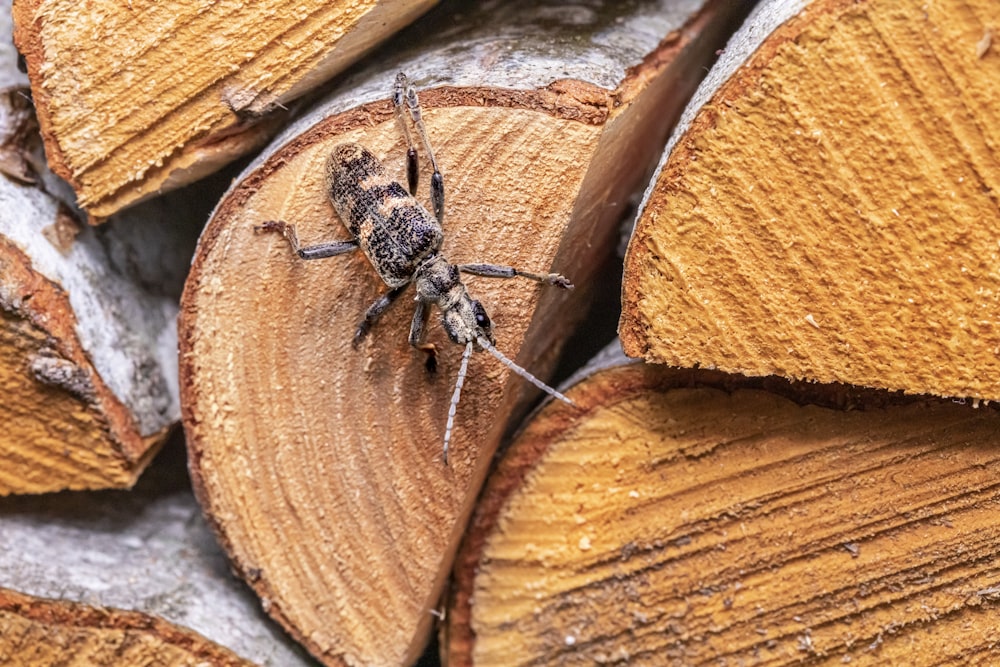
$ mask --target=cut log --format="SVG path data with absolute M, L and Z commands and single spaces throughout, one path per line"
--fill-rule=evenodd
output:
M 182 302 L 180 330 L 182 403 L 196 490 L 234 564 L 293 635 L 326 664 L 406 664 L 417 657 L 428 636 L 451 558 L 491 456 L 514 415 L 521 414 L 533 388 L 484 352 L 473 355 L 455 422 L 449 466 L 442 463 L 442 440 L 462 350 L 448 341 L 434 314 L 427 335 L 440 352 L 437 375 L 425 371 L 424 359 L 406 343 L 413 306 L 394 306 L 356 350 L 350 343 L 364 311 L 386 288 L 361 252 L 313 263 L 296 259 L 281 235 L 254 233 L 254 226 L 271 219 L 295 223 L 303 245 L 345 239 L 350 234 L 334 213 L 324 188 L 324 163 L 336 144 L 352 140 L 366 145 L 396 178 L 405 181 L 405 150 L 388 97 L 397 71 L 406 71 L 419 89 L 424 121 L 445 179 L 444 254 L 452 262 L 496 262 L 538 272 L 559 271 L 578 285 L 572 293 L 520 280 L 465 279 L 471 292 L 484 303 L 496 325 L 497 348 L 543 378 L 582 312 L 600 260 L 614 252 L 616 225 L 632 193 L 644 182 L 683 100 L 692 90 L 743 7 L 716 1 L 594 7 L 559 3 L 498 3 L 462 11 L 460 20 L 444 5 L 399 41 L 407 46 L 354 76 L 253 164 L 220 205 L 201 239 Z
M 0 418 L 5 430 L 0 440 L 0 495 L 75 489 L 131 486 L 179 416 L 176 376 L 176 317 L 178 296 L 200 224 L 207 216 L 204 205 L 175 200 L 148 203 L 100 230 L 85 228 L 64 198 L 72 195 L 45 167 L 31 109 L 25 105 L 27 80 L 16 71 L 16 54 L 10 44 L 10 3 L 3 3 L 0 13 L 0 180 L 0 386 L 4 387 Z M 201 186 L 199 194 L 220 193 L 220 184 Z
M 253 663 L 243 660 L 231 652 L 190 631 L 145 614 L 30 597 L 0 588 L 0 657 L 6 664 L 27 665 L 86 665 L 92 667 L 131 667 L 135 665 L 156 665 L 166 667 L 191 667 L 195 665 L 219 667 L 253 667 Z
M 996 661 L 1000 632 L 995 621 L 1000 533 L 995 517 L 1000 495 L 995 479 L 1000 459 L 1000 412 L 940 399 L 906 398 L 896 394 L 640 364 L 617 365 L 606 362 L 567 391 L 579 408 L 547 404 L 515 439 L 488 480 L 458 556 L 442 646 L 449 665 L 752 664 L 988 664 Z
M 73 0 L 18 0 L 14 7 L 17 46 L 25 56 L 52 170 L 72 184 L 82 206 L 96 222 L 135 202 L 201 177 L 260 145 L 288 118 L 282 111 L 293 100 L 337 74 L 377 44 L 427 10 L 434 0 L 370 0 L 364 3 L 322 0 L 257 3 L 118 2 L 80 3 Z
M 90 492 L 0 498 L 0 583 L 0 663 L 15 665 L 120 665 L 173 664 L 138 659 L 148 651 L 165 656 L 179 656 L 180 664 L 201 665 L 198 659 L 183 663 L 185 654 L 204 655 L 209 664 L 228 664 L 211 661 L 210 656 L 230 656 L 221 646 L 262 666 L 305 667 L 316 664 L 261 610 L 258 598 L 230 573 L 224 556 L 201 515 L 186 478 L 184 450 L 179 438 L 174 437 L 133 490 Z M 101 650 L 122 648 L 119 662 L 97 662 Z
M 1000 178 L 1000 54 L 987 39 L 1000 23 L 1000 5 L 992 0 L 944 0 L 928 4 L 897 0 L 817 0 L 806 7 L 799 1 L 764 2 L 734 41 L 689 108 L 642 207 L 626 259 L 620 336 L 628 355 L 678 366 L 703 366 L 752 375 L 769 374 L 974 399 L 1000 399 L 1000 274 L 997 270 Z
M 74 211 L 36 185 L 20 185 L 0 175 L 0 383 L 5 388 L 0 417 L 6 431 L 0 439 L 0 495 L 78 489 L 130 487 L 180 417 L 176 375 L 176 316 L 179 293 L 201 222 L 207 215 L 204 203 L 218 197 L 225 185 L 218 181 L 196 185 L 167 198 L 140 205 L 97 231 L 81 224 Z

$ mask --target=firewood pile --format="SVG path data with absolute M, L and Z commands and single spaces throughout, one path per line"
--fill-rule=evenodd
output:
M 416 1 L 215 3 L 16 0 L 0 8 L 0 416 L 0 663 L 16 665 L 414 665 L 987 664 L 998 660 L 1000 425 L 1000 5 L 990 0 L 646 0 L 630 3 Z

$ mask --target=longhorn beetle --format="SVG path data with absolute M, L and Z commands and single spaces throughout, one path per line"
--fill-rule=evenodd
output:
M 447 464 L 453 423 L 474 346 L 488 351 L 508 368 L 554 397 L 571 404 L 567 397 L 550 387 L 496 349 L 492 323 L 481 303 L 470 296 L 460 277 L 461 272 L 492 278 L 511 278 L 519 276 L 565 289 L 574 287 L 563 275 L 530 273 L 508 266 L 489 264 L 452 264 L 440 254 L 444 208 L 444 183 L 426 132 L 415 90 L 403 73 L 398 74 L 393 87 L 394 115 L 406 143 L 408 191 L 389 177 L 383 165 L 369 150 L 353 142 L 336 145 L 326 163 L 326 185 L 333 208 L 354 238 L 304 247 L 300 245 L 294 225 L 281 221 L 267 221 L 255 227 L 256 231 L 280 232 L 300 258 L 308 260 L 330 257 L 361 249 L 389 289 L 368 308 L 352 339 L 355 349 L 379 318 L 412 282 L 415 288 L 417 305 L 410 327 L 409 344 L 427 354 L 426 364 L 429 371 L 436 369 L 436 348 L 423 342 L 426 319 L 433 303 L 441 310 L 443 327 L 452 341 L 465 347 L 449 409 L 444 435 L 443 460 Z M 417 148 L 407 121 L 407 115 L 426 152 L 433 171 L 430 188 L 433 217 L 414 197 L 419 178 Z

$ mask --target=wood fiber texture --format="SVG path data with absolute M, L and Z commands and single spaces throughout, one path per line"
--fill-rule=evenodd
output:
M 63 289 L 38 273 L 22 250 L 0 235 L 0 384 L 6 397 L 0 409 L 5 429 L 0 441 L 0 495 L 61 490 L 130 486 L 167 435 L 169 425 L 143 435 L 133 414 L 106 384 L 93 365 L 74 328 L 78 319 Z
M 80 3 L 62 0 L 19 0 L 14 6 L 18 47 L 25 55 L 52 170 L 74 185 L 81 206 L 97 221 L 139 200 L 199 178 L 261 144 L 276 130 L 288 103 L 328 79 L 431 6 L 431 1 L 293 2 L 282 0 L 249 3 L 127 2 Z
M 252 663 L 243 660 L 224 648 L 206 640 L 193 632 L 145 614 L 25 596 L 5 589 L 0 589 L 0 662 L 25 667 L 42 667 L 54 665 L 69 667 L 123 667 L 140 665 L 155 667 L 252 667 Z
M 591 6 L 523 2 L 475 6 L 456 19 L 445 4 L 399 40 L 402 49 L 356 74 L 253 164 L 220 205 L 202 238 L 182 303 L 180 331 L 182 400 L 196 490 L 236 568 L 264 600 L 265 608 L 326 665 L 405 664 L 418 658 L 430 635 L 455 550 L 496 447 L 533 398 L 534 388 L 484 352 L 474 353 L 455 419 L 448 466 L 442 463 L 443 436 L 462 350 L 446 338 L 437 308 L 431 311 L 426 338 L 439 349 L 438 373 L 427 374 L 422 355 L 406 343 L 414 308 L 410 291 L 387 311 L 356 350 L 350 342 L 366 308 L 387 289 L 364 254 L 354 253 L 310 263 L 297 259 L 280 235 L 255 233 L 253 227 L 271 219 L 294 223 L 303 245 L 349 239 L 347 225 L 334 214 L 324 183 L 324 164 L 336 144 L 360 142 L 380 160 L 393 178 L 405 182 L 405 148 L 388 99 L 396 72 L 405 71 L 418 90 L 426 127 L 446 182 L 443 254 L 451 263 L 499 263 L 534 272 L 566 274 L 578 287 L 571 293 L 517 278 L 507 281 L 468 276 L 464 283 L 490 314 L 499 350 L 542 378 L 553 368 L 562 345 L 584 314 L 590 289 L 615 246 L 617 228 L 631 195 L 641 188 L 687 95 L 691 93 L 741 8 L 725 2 L 650 2 Z M 416 198 L 427 206 L 430 170 L 421 147 L 422 182 Z
M 769 36 L 749 61 L 698 111 L 666 160 L 638 220 L 626 262 L 620 335 L 627 354 L 677 366 L 702 366 L 751 375 L 767 374 L 978 399 L 1000 399 L 1000 281 L 997 224 L 1000 220 L 1000 51 L 983 47 L 1000 20 L 1000 6 L 990 0 L 949 0 L 927 4 L 898 0 L 818 0 Z
M 502 391 L 509 379 L 498 362 L 482 353 L 474 355 L 456 421 L 449 467 L 441 463 L 442 435 L 453 381 L 461 351 L 447 340 L 434 314 L 426 338 L 440 349 L 438 374 L 429 375 L 406 341 L 412 312 L 409 298 L 388 311 L 356 351 L 350 344 L 362 313 L 386 289 L 361 253 L 315 262 L 296 260 L 281 237 L 253 233 L 259 210 L 278 211 L 287 220 L 310 220 L 309 211 L 327 209 L 321 175 L 330 144 L 318 141 L 258 185 L 240 207 L 239 221 L 202 242 L 209 251 L 195 279 L 203 277 L 197 301 L 187 301 L 191 319 L 183 349 L 200 363 L 187 371 L 187 426 L 230 446 L 205 448 L 196 434 L 192 466 L 210 517 L 226 527 L 226 540 L 242 572 L 258 589 L 272 613 L 294 628 L 311 628 L 307 641 L 315 654 L 332 658 L 344 650 L 342 636 L 351 636 L 351 652 L 341 658 L 349 664 L 373 664 L 404 648 L 415 623 L 430 623 L 425 590 L 443 584 L 440 558 L 454 540 L 468 489 L 483 463 L 476 443 L 498 439 L 522 385 Z M 562 194 L 583 178 L 578 163 L 544 161 L 536 136 L 554 131 L 577 146 L 595 143 L 598 128 L 584 124 L 562 125 L 545 113 L 466 108 L 426 109 L 425 120 L 440 143 L 439 128 L 481 126 L 518 140 L 490 141 L 472 132 L 449 137 L 439 158 L 449 179 L 450 220 L 479 220 L 475 226 L 447 225 L 445 253 L 454 261 L 500 261 L 525 267 L 553 255 L 561 240 L 550 222 Z M 513 356 L 525 334 L 530 318 L 545 290 L 535 284 L 469 280 L 474 295 L 490 305 L 500 348 Z M 386 164 L 404 164 L 395 126 L 391 122 L 342 134 L 337 139 L 365 141 L 372 151 L 388 152 Z M 322 225 L 300 224 L 298 234 L 305 244 L 345 238 L 348 232 L 330 216 Z M 449 168 L 454 163 L 481 165 L 473 175 Z M 503 220 L 517 220 L 523 227 L 513 236 Z M 214 289 L 225 290 L 225 299 L 215 299 Z M 212 300 L 212 310 L 197 305 L 206 300 Z M 387 635 L 396 648 L 386 649 Z M 254 502 L 232 502 L 250 496 Z
M 203 517 L 189 485 L 183 439 L 174 436 L 132 489 L 0 497 L 0 578 L 0 608 L 15 618 L 7 620 L 24 630 L 16 633 L 0 621 L 0 646 L 16 645 L 17 659 L 0 660 L 0 664 L 36 664 L 24 658 L 36 650 L 39 655 L 87 656 L 86 652 L 73 653 L 77 639 L 62 641 L 63 637 L 79 637 L 80 646 L 116 646 L 149 634 L 157 636 L 157 622 L 184 628 L 204 637 L 204 643 L 222 646 L 262 666 L 303 667 L 315 664 L 260 608 L 260 600 L 234 575 Z M 122 610 L 127 610 L 143 621 L 137 625 L 120 619 Z M 122 667 L 159 663 L 123 658 Z M 54 658 L 45 665 L 65 664 Z
M 996 550 L 1000 541 L 995 516 L 1000 498 L 994 479 L 1000 459 L 1000 413 L 941 400 L 907 400 L 881 393 L 820 387 L 631 364 L 598 372 L 567 391 L 580 411 L 550 402 L 514 441 L 487 484 L 459 556 L 445 642 L 449 665 L 584 665 L 604 662 L 643 665 L 761 664 L 989 664 L 998 658 Z M 824 400 L 828 405 L 794 402 Z

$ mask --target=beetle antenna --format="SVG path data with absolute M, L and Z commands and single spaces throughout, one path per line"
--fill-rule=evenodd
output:
M 444 437 L 443 456 L 443 461 L 447 466 L 450 440 L 455 416 L 460 398 L 461 392 L 466 377 L 469 362 L 473 349 L 473 341 L 467 343 L 463 355 L 449 409 Z
M 526 370 L 507 357 L 502 353 L 485 338 L 480 336 L 477 340 L 479 345 L 490 353 L 511 370 L 537 387 L 555 398 L 560 400 L 570 405 L 576 405 L 569 398 L 543 382 Z

